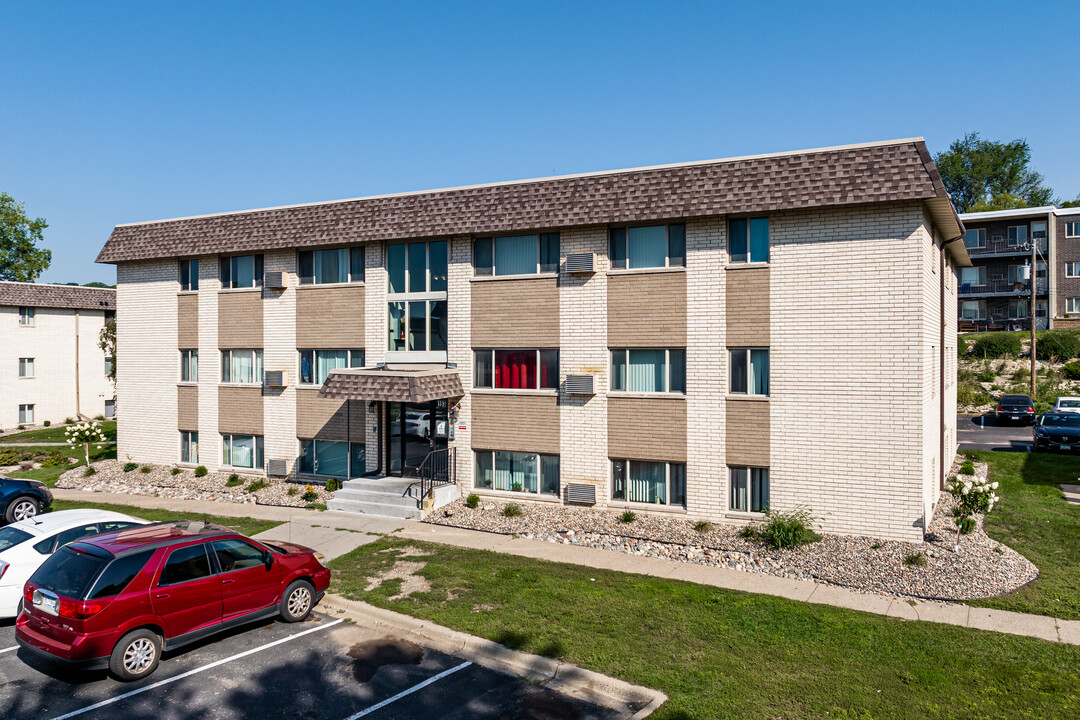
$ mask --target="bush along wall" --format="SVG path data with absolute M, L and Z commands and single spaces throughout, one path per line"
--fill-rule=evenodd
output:
M 971 355 L 976 358 L 999 358 L 1007 356 L 1019 356 L 1022 351 L 1021 340 L 1016 334 L 1003 332 L 983 336 L 976 340 L 971 349 Z

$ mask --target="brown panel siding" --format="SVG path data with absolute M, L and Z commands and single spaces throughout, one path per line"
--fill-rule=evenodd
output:
M 262 292 L 254 291 L 222 292 L 218 294 L 218 332 L 219 348 L 232 349 L 263 348 L 263 315 Z
M 770 343 L 770 305 L 769 301 L 770 281 L 769 267 L 728 270 L 726 274 L 726 323 L 727 343 L 729 347 L 763 346 L 767 347 Z
M 685 462 L 687 457 L 687 431 L 686 400 L 681 397 L 623 397 L 608 395 L 608 457 L 620 458 Z
M 336 286 L 332 287 L 304 286 L 297 289 L 296 304 L 296 346 L 301 349 L 349 349 L 365 347 L 364 334 L 365 290 L 363 286 Z
M 243 388 L 235 387 L 219 387 L 218 392 L 219 415 L 218 424 L 220 433 L 264 435 L 262 387 Z
M 178 330 L 178 349 L 198 349 L 198 294 L 183 294 L 177 296 Z
M 298 439 L 349 440 L 353 442 L 366 442 L 366 401 L 350 401 L 349 416 L 346 415 L 346 403 L 340 400 L 318 398 L 318 389 L 298 389 L 296 393 L 296 431 Z
M 178 394 L 177 406 L 178 410 L 178 430 L 198 431 L 199 427 L 198 422 L 198 386 L 180 386 L 177 388 Z
M 505 450 L 558 454 L 560 450 L 560 426 L 558 400 L 556 396 L 493 394 L 473 393 L 471 397 L 473 425 L 472 432 L 472 447 L 478 449 Z
M 555 348 L 559 347 L 559 299 L 557 278 L 544 277 L 533 279 L 479 281 L 471 283 L 472 307 L 472 347 L 477 348 L 528 348 L 532 347 Z
M 770 406 L 768 402 L 727 399 L 726 404 L 726 465 L 770 467 Z
M 608 318 L 608 347 L 685 347 L 687 335 L 686 272 L 658 272 L 618 274 L 607 276 Z

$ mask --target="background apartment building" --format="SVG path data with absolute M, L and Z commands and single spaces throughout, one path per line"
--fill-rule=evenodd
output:
M 119 453 L 142 462 L 204 464 L 212 468 L 308 478 L 416 476 L 438 454 L 463 491 L 537 502 L 585 502 L 730 522 L 759 517 L 765 508 L 808 508 L 828 531 L 918 540 L 955 451 L 956 267 L 968 264 L 961 226 L 921 138 L 883 143 L 488 185 L 117 226 L 98 259 L 117 265 L 120 321 Z
M 19 425 L 41 425 L 45 420 L 58 424 L 67 418 L 90 418 L 102 415 L 109 417 L 115 415 L 115 393 L 109 374 L 111 361 L 98 346 L 100 330 L 115 317 L 116 291 L 111 289 L 0 281 L 0 429 L 10 429 Z

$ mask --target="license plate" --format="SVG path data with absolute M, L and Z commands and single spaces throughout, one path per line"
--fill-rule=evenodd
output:
M 1016 415 L 1012 415 L 1011 414 L 1010 419 L 1014 420 L 1018 420 L 1020 416 Z
M 33 606 L 43 611 L 54 616 L 58 614 L 58 598 L 48 596 L 35 589 L 32 598 Z
M 1062 450 L 1067 451 L 1071 450 L 1071 445 L 1061 445 L 1060 448 Z

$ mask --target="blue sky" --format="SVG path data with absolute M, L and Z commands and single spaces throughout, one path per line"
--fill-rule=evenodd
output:
M 997 140 L 1028 138 L 1036 167 L 1064 199 L 1080 194 L 1079 3 L 961 3 L 493 2 L 60 2 L 0 0 L 0 62 L 4 89 L 0 125 L 0 187 L 51 223 L 45 237 L 54 262 L 42 281 L 114 281 L 114 268 L 92 262 L 116 223 L 456 185 L 787 150 L 922 135 L 935 153 L 969 130 Z

